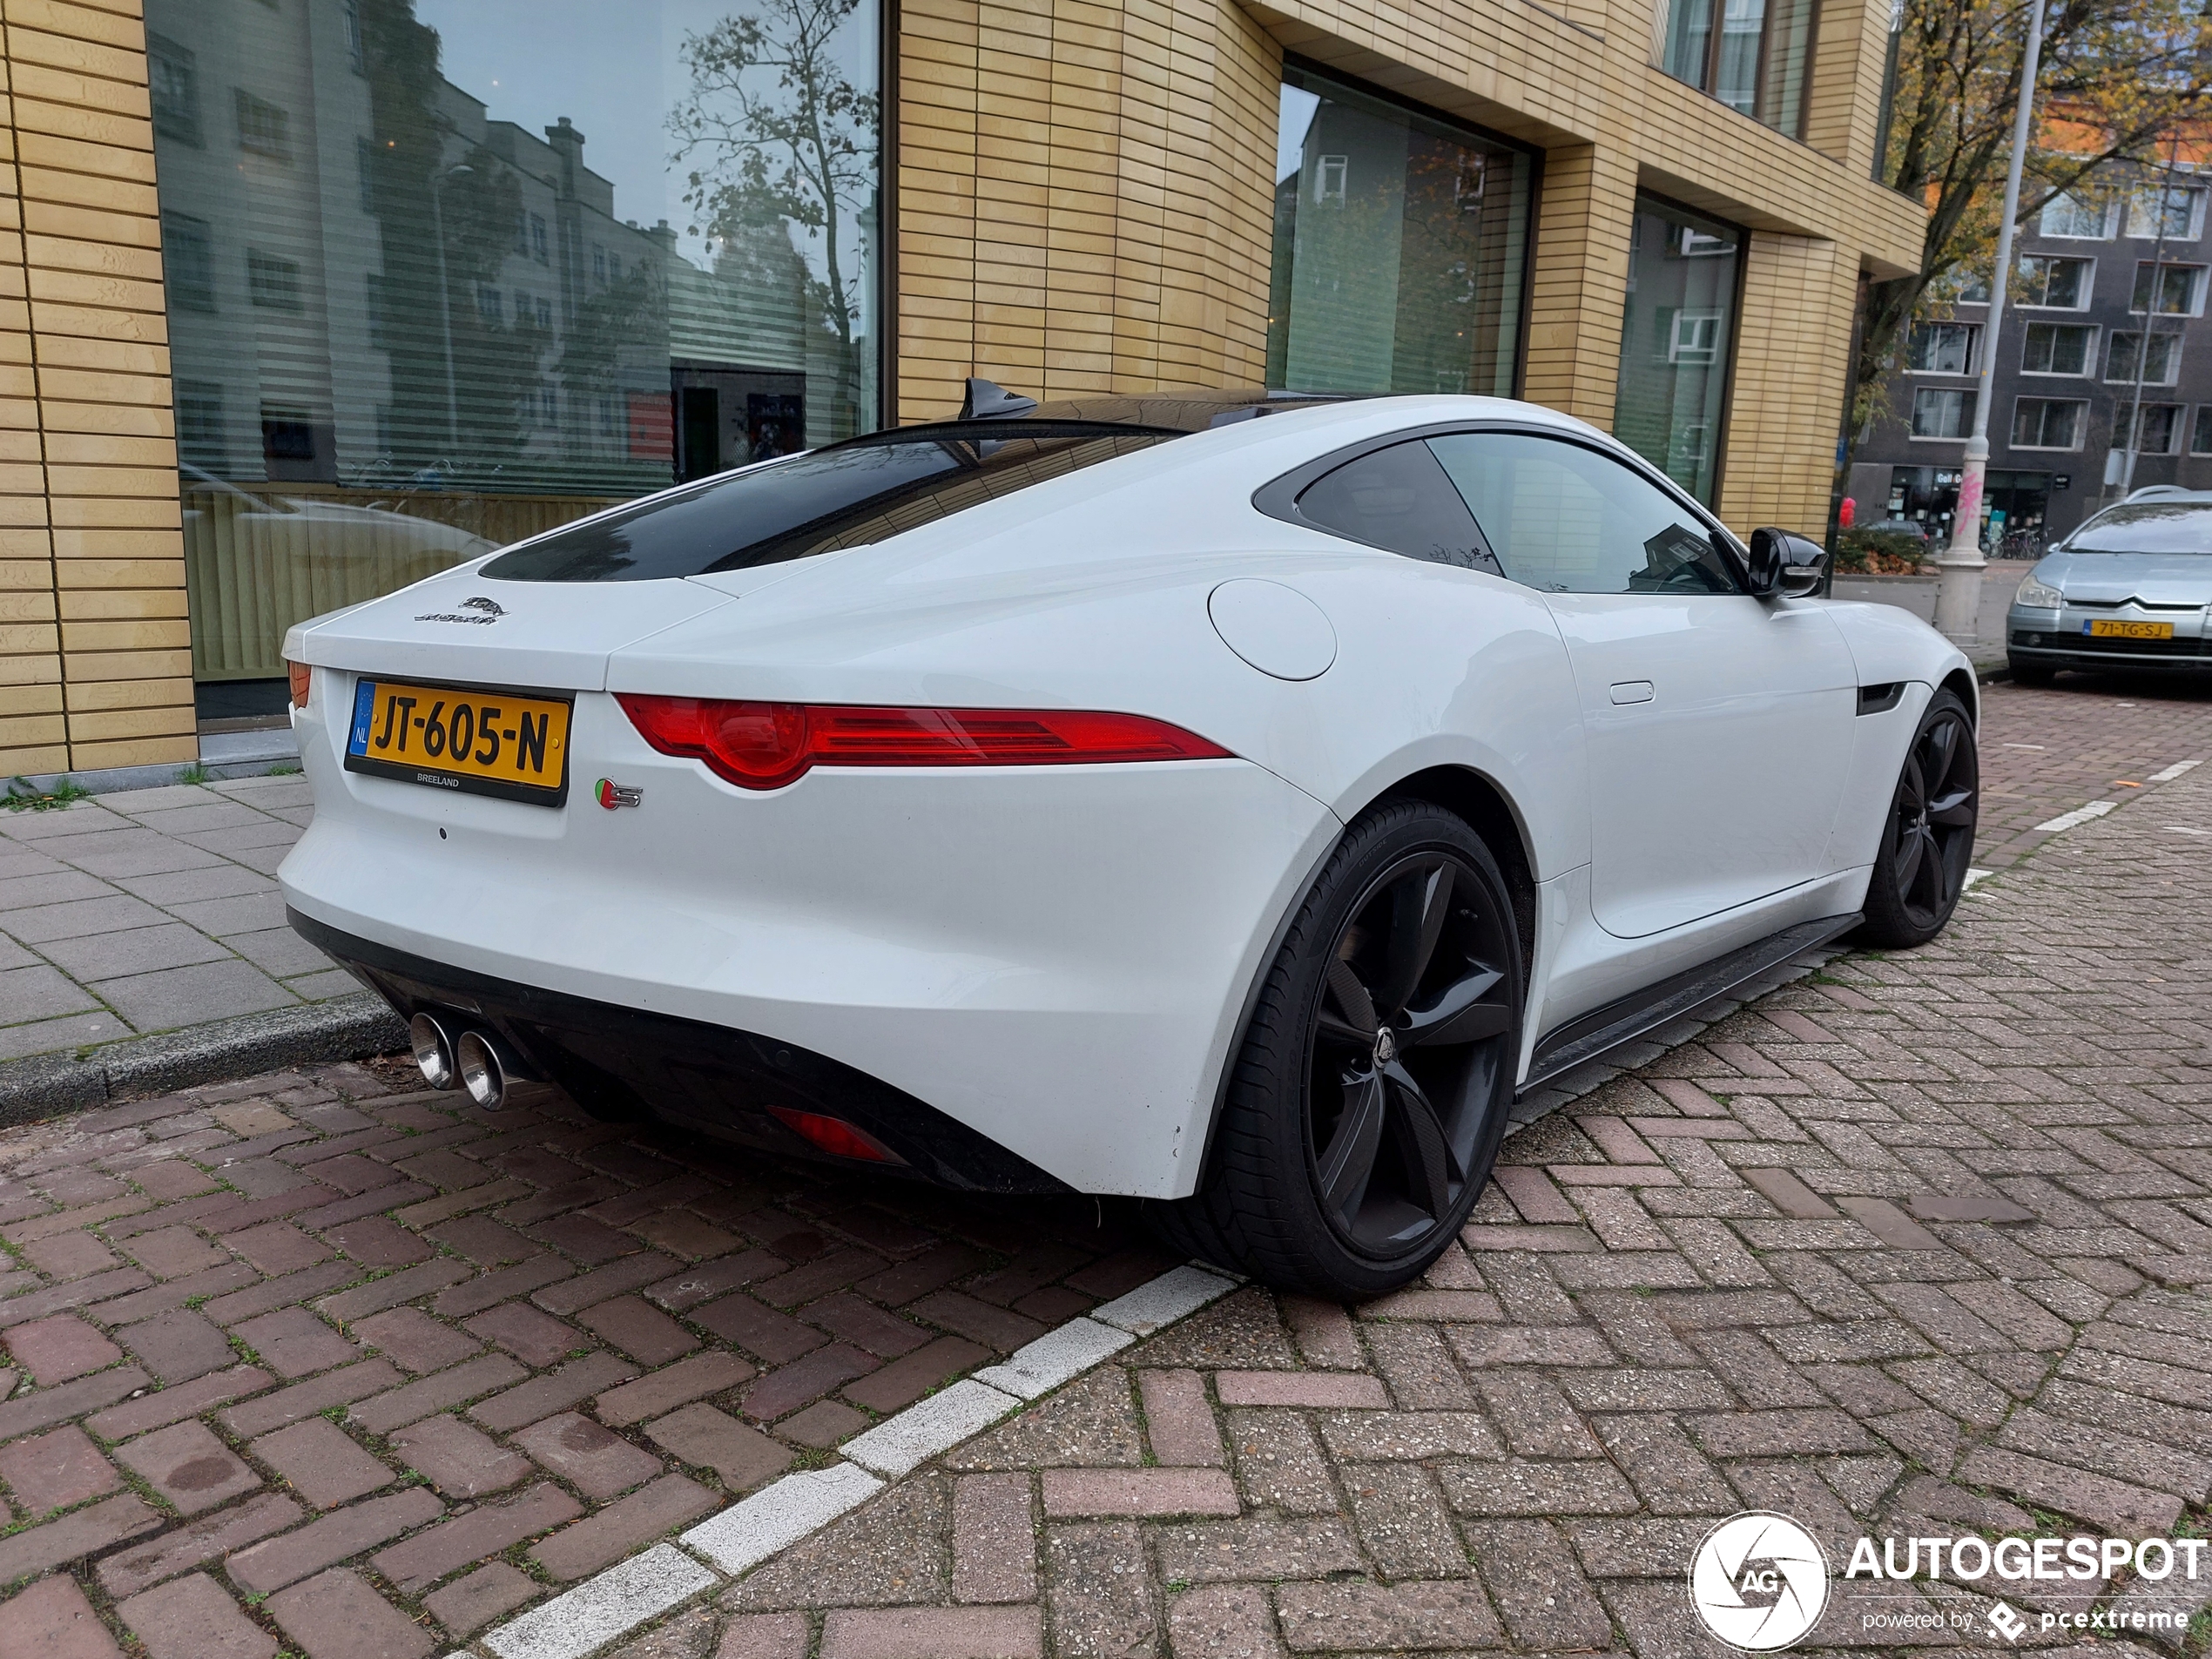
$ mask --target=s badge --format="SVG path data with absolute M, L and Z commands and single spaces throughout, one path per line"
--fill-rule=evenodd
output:
M 603 808 L 610 811 L 626 807 L 637 807 L 642 804 L 643 788 L 621 786 L 602 777 L 595 785 L 595 799 Z

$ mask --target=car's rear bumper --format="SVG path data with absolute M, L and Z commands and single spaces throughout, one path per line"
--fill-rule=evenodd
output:
M 1067 1184 L 987 1137 L 878 1078 L 806 1049 L 760 1035 L 519 983 L 408 953 L 324 925 L 294 909 L 287 916 L 300 934 L 374 986 L 403 1017 L 432 1013 L 455 1032 L 477 1028 L 500 1038 L 536 1077 L 555 1084 L 594 1114 L 606 1118 L 657 1118 L 759 1150 L 801 1157 L 822 1156 L 773 1114 L 776 1108 L 834 1116 L 865 1130 L 903 1161 L 900 1165 L 869 1165 L 956 1189 L 1001 1193 L 1066 1192 Z

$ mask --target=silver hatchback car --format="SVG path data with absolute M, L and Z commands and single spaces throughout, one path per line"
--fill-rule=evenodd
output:
M 2161 486 L 2142 490 L 2086 521 L 2040 560 L 2020 586 L 2007 614 L 2008 657 L 2013 680 L 2022 685 L 2047 685 L 2060 669 L 2108 672 L 2191 671 L 2212 674 L 2212 626 L 2208 626 L 2208 607 L 2212 607 L 2212 493 Z

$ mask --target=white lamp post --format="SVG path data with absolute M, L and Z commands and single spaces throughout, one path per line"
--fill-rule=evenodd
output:
M 2032 125 L 2035 85 L 2042 43 L 2045 0 L 2029 0 L 2027 34 L 1989 304 L 1981 350 L 1972 434 L 1967 442 L 1949 545 L 1939 561 L 1935 626 L 1955 644 L 1969 647 L 1976 642 L 1985 560 L 1980 545 L 1981 514 L 1989 454 L 1988 429 L 1993 396 L 1993 371 L 2001 326 L 2025 158 Z

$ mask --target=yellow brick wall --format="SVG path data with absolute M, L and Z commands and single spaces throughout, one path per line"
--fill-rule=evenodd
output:
M 1210 0 L 907 0 L 902 7 L 898 121 L 899 419 L 910 421 L 954 412 L 964 377 L 975 372 L 1038 395 L 1258 382 L 1263 371 L 1272 196 L 1252 181 L 1271 179 L 1282 51 L 1242 10 Z
M 1897 274 L 1918 260 L 1921 212 L 1869 179 L 1889 0 L 1832 0 L 1824 10 L 1808 94 L 1805 142 L 1770 131 L 1663 75 L 1654 64 L 1655 0 L 1424 0 L 1420 6 L 1332 0 L 904 0 L 899 48 L 899 412 L 904 421 L 949 413 L 971 371 L 1044 397 L 1082 390 L 1253 383 L 1264 371 L 1276 99 L 1285 50 L 1541 148 L 1544 168 L 1531 271 L 1525 395 L 1605 426 L 1613 415 L 1634 195 L 1646 190 L 1740 225 L 1751 234 L 1719 507 L 1739 529 L 1766 522 L 1816 532 L 1824 528 L 1857 274 Z
M 197 750 L 143 28 L 137 0 L 0 0 L 6 109 L 0 172 L 0 775 L 191 760 Z

